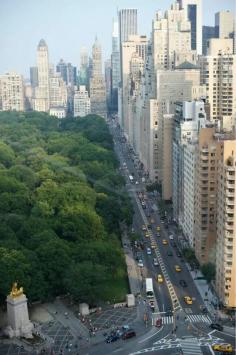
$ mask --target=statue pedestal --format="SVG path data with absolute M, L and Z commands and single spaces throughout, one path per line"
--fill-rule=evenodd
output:
M 21 295 L 17 297 L 13 297 L 10 295 L 7 296 L 7 310 L 8 322 L 8 326 L 5 331 L 9 337 L 19 337 L 32 338 L 32 336 L 33 324 L 30 322 L 28 313 L 27 300 L 26 296 L 22 293 Z

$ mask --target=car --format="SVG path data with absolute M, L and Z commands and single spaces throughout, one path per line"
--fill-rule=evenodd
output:
M 142 225 L 142 231 L 146 231 L 147 230 L 146 225 Z
M 175 271 L 177 272 L 181 272 L 182 269 L 181 268 L 179 265 L 175 265 Z
M 125 340 L 136 336 L 136 334 L 134 330 L 129 330 L 122 335 L 122 339 Z
M 201 308 L 201 310 L 203 314 L 207 314 L 208 312 L 207 308 L 206 307 L 202 307 L 204 308 Z
M 226 344 L 222 343 L 224 344 L 213 344 L 212 346 L 212 350 L 216 351 L 220 351 L 224 353 L 233 353 L 233 348 L 231 344 Z
M 211 329 L 215 329 L 219 331 L 223 331 L 224 327 L 223 329 L 223 326 L 217 323 L 211 323 L 210 326 Z
M 173 256 L 173 255 L 172 251 L 168 251 L 167 254 L 167 256 Z
M 192 305 L 193 303 L 193 301 L 191 297 L 189 296 L 184 296 L 184 300 L 187 305 Z
M 160 226 L 157 226 L 156 229 L 158 231 L 160 231 Z
M 109 343 L 117 341 L 119 339 L 119 335 L 115 334 L 113 335 L 109 335 L 106 339 L 106 343 Z
M 164 280 L 162 275 L 160 274 L 158 274 L 157 279 L 158 284 L 159 283 L 163 283 Z
M 152 253 L 150 248 L 149 247 L 145 250 L 147 251 L 147 255 L 151 255 Z
M 152 228 L 151 224 L 148 224 L 147 227 L 148 229 L 152 229 Z
M 151 243 L 151 249 L 155 249 L 157 247 L 155 243 Z
M 146 232 L 145 235 L 146 238 L 149 238 L 150 236 L 149 232 Z
M 169 235 L 169 239 L 172 240 L 174 239 L 174 236 L 173 235 Z
M 144 267 L 143 260 L 141 259 L 139 259 L 138 264 L 139 267 Z
M 149 303 L 149 305 L 153 313 L 155 310 L 155 302 L 152 300 L 150 300 Z
M 152 218 L 150 221 L 151 224 L 154 224 L 155 222 L 156 221 Z
M 163 239 L 162 242 L 163 245 L 168 245 L 168 241 L 165 239 Z
M 156 234 L 156 237 L 160 237 L 160 233 L 158 231 Z
M 183 287 L 187 287 L 187 284 L 185 280 L 181 279 L 179 282 L 179 284 Z
M 157 258 L 153 258 L 153 265 L 155 266 L 159 266 Z

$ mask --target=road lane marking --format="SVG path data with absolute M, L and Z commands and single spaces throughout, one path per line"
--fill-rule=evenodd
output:
M 163 330 L 163 327 L 161 327 L 158 331 L 153 334 L 138 342 L 138 343 L 142 343 L 151 338 L 157 334 L 162 330 Z

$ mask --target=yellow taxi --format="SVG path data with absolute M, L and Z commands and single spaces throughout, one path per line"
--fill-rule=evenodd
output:
M 233 348 L 231 344 L 213 344 L 212 347 L 213 350 L 216 351 L 220 351 L 226 353 L 233 353 Z
M 179 265 L 175 265 L 175 271 L 177 272 L 181 272 L 182 269 L 181 268 Z
M 157 247 L 155 243 L 151 243 L 151 249 L 155 249 Z
M 146 231 L 147 227 L 146 229 L 146 225 L 142 225 L 142 230 L 145 231 Z
M 185 303 L 189 305 L 192 305 L 193 302 L 191 297 L 187 296 L 185 296 L 184 299 Z
M 146 238 L 149 238 L 150 236 L 149 232 L 146 232 L 145 235 Z
M 156 229 L 158 231 L 160 231 L 160 226 L 157 226 Z
M 158 283 L 163 283 L 164 280 L 162 275 L 160 274 L 158 274 L 157 279 Z
M 153 218 L 150 220 L 151 225 L 152 224 L 156 223 L 155 222 Z
M 163 239 L 162 242 L 163 245 L 168 245 L 168 241 L 165 239 Z

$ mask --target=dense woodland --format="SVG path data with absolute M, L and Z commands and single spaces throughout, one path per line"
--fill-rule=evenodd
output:
M 84 118 L 59 120 L 42 113 L 29 113 L 1 112 L 0 117 L 0 285 L 0 295 L 1 301 L 5 300 L 13 282 L 18 281 L 20 286 L 24 287 L 25 292 L 30 301 L 53 299 L 56 295 L 69 294 L 76 300 L 88 302 L 93 305 L 100 301 L 121 299 L 127 291 L 127 277 L 123 252 L 121 248 L 119 222 L 124 221 L 129 225 L 132 220 L 132 207 L 124 187 L 125 183 L 118 170 L 119 164 L 113 150 L 113 142 L 105 121 L 100 117 L 91 115 Z

